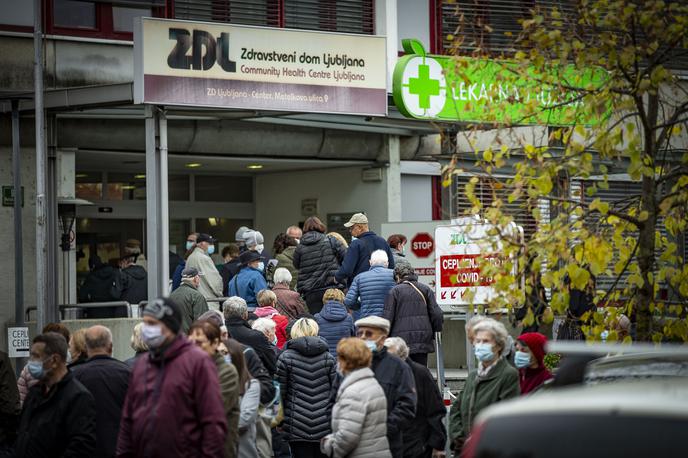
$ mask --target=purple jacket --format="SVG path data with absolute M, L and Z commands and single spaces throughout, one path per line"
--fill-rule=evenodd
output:
M 185 336 L 181 333 L 159 357 L 154 358 L 152 352 L 137 359 L 133 369 L 123 409 L 117 446 L 117 457 L 223 457 L 227 426 L 216 366 L 212 359 L 204 352 L 186 340 Z

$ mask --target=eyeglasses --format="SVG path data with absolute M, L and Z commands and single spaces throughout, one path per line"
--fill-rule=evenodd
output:
M 166 305 L 162 299 L 156 299 L 147 304 L 144 310 L 146 313 L 151 315 L 158 320 L 162 320 L 166 316 L 174 316 L 174 311 L 167 305 Z

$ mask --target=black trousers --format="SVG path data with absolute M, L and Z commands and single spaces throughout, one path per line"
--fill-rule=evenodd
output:
M 306 303 L 308 310 L 310 314 L 314 315 L 322 310 L 323 306 L 323 301 L 322 301 L 325 289 L 318 289 L 304 294 L 304 300 Z
M 320 442 L 292 441 L 289 444 L 292 454 L 292 458 L 328 458 L 320 452 Z
M 428 355 L 428 353 L 417 353 L 413 354 L 410 354 L 409 357 L 412 360 L 417 363 L 427 367 Z

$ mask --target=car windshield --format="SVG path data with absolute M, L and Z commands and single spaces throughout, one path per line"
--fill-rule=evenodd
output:
M 621 380 L 640 379 L 675 378 L 688 378 L 688 359 L 685 357 L 677 357 L 666 356 L 662 357 L 622 358 L 617 359 L 613 358 L 597 360 L 590 363 L 586 369 L 584 380 L 586 384 L 592 384 L 613 382 Z

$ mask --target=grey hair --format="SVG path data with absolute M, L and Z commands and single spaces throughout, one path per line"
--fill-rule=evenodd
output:
M 370 259 L 370 265 L 372 266 L 377 265 L 388 266 L 389 260 L 387 253 L 383 250 L 379 249 L 381 250 L 376 250 L 372 252 Z
M 398 357 L 403 360 L 407 359 L 409 355 L 409 348 L 403 338 L 397 337 L 389 337 L 384 341 L 384 346 L 388 348 L 390 352 Z
M 394 276 L 400 279 L 404 279 L 415 273 L 415 271 L 411 264 L 407 262 L 400 262 L 395 264 L 394 271 Z
M 135 326 L 133 330 L 130 343 L 132 348 L 136 353 L 148 351 L 149 349 L 143 340 L 141 334 L 141 330 L 143 326 L 143 322 L 138 322 Z
M 243 298 L 236 296 L 229 297 L 223 304 L 223 307 L 225 319 L 228 319 L 236 317 L 239 318 L 243 318 L 248 311 L 247 303 Z
M 197 321 L 209 321 L 215 324 L 219 327 L 222 327 L 224 324 L 224 315 L 220 311 L 212 309 L 213 310 L 209 310 L 198 317 Z
M 466 322 L 465 329 L 467 332 L 472 329 L 478 324 L 482 322 L 487 319 L 488 319 L 488 317 L 484 315 L 474 315 Z
M 273 280 L 275 284 L 290 284 L 293 278 L 291 274 L 288 269 L 282 267 L 278 267 L 274 273 Z
M 505 327 L 502 323 L 490 318 L 486 318 L 474 326 L 473 331 L 476 334 L 481 331 L 485 331 L 491 334 L 500 350 L 499 351 L 499 357 L 503 354 L 508 345 L 507 343 L 510 337 Z
M 276 325 L 273 320 L 268 318 L 262 317 L 254 321 L 251 327 L 255 330 L 259 331 L 264 334 L 275 331 Z

